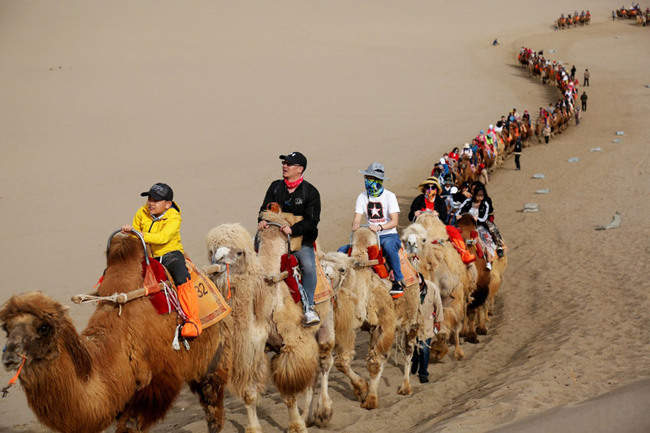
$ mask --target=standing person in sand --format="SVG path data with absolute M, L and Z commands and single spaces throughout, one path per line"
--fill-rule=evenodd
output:
M 153 257 L 165 266 L 171 275 L 177 288 L 178 296 L 182 308 L 187 318 L 181 330 L 181 336 L 188 338 L 200 335 L 202 331 L 202 327 L 199 317 L 199 305 L 198 296 L 190 281 L 191 277 L 186 267 L 184 252 L 181 242 L 180 229 L 182 220 L 180 208 L 173 200 L 173 190 L 166 183 L 156 183 L 148 191 L 142 192 L 141 196 L 148 197 L 146 204 L 137 211 L 131 225 L 124 225 L 121 229 L 122 233 L 130 233 L 132 229 L 142 233 L 145 243 L 150 247 Z
M 293 252 L 299 263 L 302 274 L 302 285 L 307 299 L 304 306 L 304 322 L 306 326 L 312 326 L 320 323 L 320 319 L 314 309 L 314 298 L 317 282 L 317 275 L 314 246 L 318 233 L 318 224 L 320 220 L 321 204 L 319 191 L 311 184 L 304 180 L 303 174 L 307 164 L 307 158 L 300 151 L 278 156 L 282 161 L 282 178 L 271 183 L 265 195 L 260 211 L 264 211 L 270 203 L 278 203 L 284 211 L 304 218 L 291 226 L 283 225 L 280 230 L 287 236 L 303 236 L 301 250 Z M 268 226 L 267 222 L 258 217 L 258 230 L 265 230 Z

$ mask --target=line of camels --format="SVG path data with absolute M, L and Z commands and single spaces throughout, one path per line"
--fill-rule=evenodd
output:
M 302 327 L 303 309 L 293 299 L 280 275 L 282 256 L 287 253 L 287 238 L 275 224 L 258 234 L 256 246 L 250 233 L 241 224 L 222 224 L 209 231 L 205 240 L 208 260 L 216 270 L 210 277 L 228 299 L 233 312 L 191 342 L 191 350 L 173 350 L 170 343 L 177 325 L 176 314 L 159 315 L 145 296 L 122 305 L 109 301 L 100 302 L 82 333 L 76 331 L 65 306 L 39 291 L 12 296 L 0 309 L 0 320 L 8 338 L 1 358 L 6 370 L 16 370 L 29 405 L 40 422 L 54 431 L 73 433 L 100 432 L 114 424 L 116 433 L 146 432 L 166 415 L 185 383 L 200 400 L 210 433 L 220 432 L 225 424 L 224 399 L 226 389 L 245 403 L 247 416 L 246 433 L 262 432 L 256 409 L 269 378 L 273 382 L 288 410 L 288 432 L 306 432 L 309 425 L 326 426 L 333 416 L 332 400 L 327 389 L 332 365 L 346 375 L 362 408 L 373 409 L 379 407 L 378 387 L 390 349 L 395 345 L 403 363 L 403 380 L 397 394 L 411 395 L 410 375 L 411 359 L 417 339 L 431 338 L 431 361 L 441 360 L 450 352 L 449 343 L 454 345 L 453 357 L 457 360 L 465 358 L 460 342 L 478 343 L 478 335 L 487 334 L 489 320 L 507 263 L 507 256 L 496 258 L 490 273 L 476 241 L 476 224 L 468 214 L 456 223 L 469 249 L 478 259 L 466 266 L 450 239 L 445 225 L 433 213 L 424 213 L 402 231 L 402 240 L 409 259 L 427 281 L 439 290 L 428 290 L 423 303 L 418 282 L 406 287 L 402 296 L 394 300 L 389 291 L 390 283 L 374 272 L 369 251 L 377 242 L 376 234 L 364 227 L 353 232 L 351 254 L 318 251 L 319 261 L 332 286 L 334 297 L 315 306 L 322 323 L 312 327 Z M 103 297 L 139 290 L 143 284 L 143 244 L 137 238 L 119 233 L 111 238 L 107 252 L 107 264 L 98 294 Z M 352 369 L 358 331 L 369 333 L 366 361 L 368 378 Z M 421 307 L 437 295 L 442 304 L 444 318 L 437 334 L 424 323 L 432 318 Z M 262 215 L 268 222 L 292 224 L 292 215 L 268 210 Z M 493 166 L 504 163 L 502 154 Z
M 589 10 L 583 11 L 578 15 L 577 10 L 573 15 L 569 14 L 565 17 L 563 13 L 554 23 L 554 27 L 557 29 L 562 29 L 569 28 L 572 26 L 576 27 L 579 25 L 583 26 L 585 25 L 589 25 L 590 21 L 590 14 Z

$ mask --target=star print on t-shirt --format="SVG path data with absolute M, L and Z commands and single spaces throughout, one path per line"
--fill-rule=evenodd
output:
M 367 209 L 368 219 L 373 220 L 380 219 L 378 220 L 383 220 L 384 218 L 384 214 L 382 204 L 379 202 L 369 202 L 367 206 Z

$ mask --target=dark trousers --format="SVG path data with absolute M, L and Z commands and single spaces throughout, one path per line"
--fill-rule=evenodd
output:
M 429 374 L 428 371 L 429 360 L 431 339 L 427 339 L 424 341 L 420 341 L 416 345 L 412 358 L 412 362 L 411 373 L 413 374 L 417 373 L 419 377 L 428 377 Z
M 520 170 L 520 154 L 515 154 L 515 161 L 516 169 L 519 170 Z
M 581 108 L 582 106 L 582 111 L 586 111 L 587 109 L 587 103 L 586 101 L 582 101 Z
M 190 279 L 190 275 L 187 269 L 183 253 L 179 251 L 172 251 L 160 257 L 156 258 L 170 273 L 177 287 L 183 284 Z

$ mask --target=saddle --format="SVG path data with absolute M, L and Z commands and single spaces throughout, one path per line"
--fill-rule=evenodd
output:
M 230 314 L 232 310 L 212 281 L 196 268 L 190 259 L 186 257 L 186 265 L 191 278 L 191 283 L 198 296 L 199 304 L 199 315 L 203 329 L 214 325 Z M 148 267 L 143 257 L 142 264 L 144 281 L 143 285 L 151 303 L 159 314 L 166 314 L 178 310 L 179 302 L 173 302 L 168 298 L 172 296 L 177 297 L 176 288 L 166 269 L 158 260 L 150 258 Z M 160 283 L 166 283 L 174 291 L 173 295 L 160 289 Z

